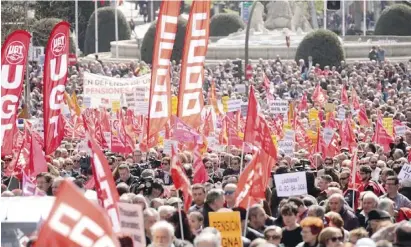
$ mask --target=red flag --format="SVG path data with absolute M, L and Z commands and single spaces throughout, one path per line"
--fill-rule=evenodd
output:
M 358 120 L 360 125 L 363 126 L 369 126 L 370 124 L 370 122 L 367 116 L 366 112 L 365 107 L 360 107 L 360 110 L 358 114 Z
M 118 247 L 120 246 L 108 218 L 103 210 L 92 202 L 84 197 L 83 193 L 78 190 L 70 181 L 63 181 L 59 188 L 57 196 L 47 220 L 43 223 L 36 242 L 36 246 L 70 246 L 74 247 L 95 246 L 103 246 Z
M 119 200 L 119 195 L 117 191 L 114 179 L 106 158 L 98 146 L 92 138 L 90 138 L 88 144 L 92 152 L 91 159 L 93 174 L 95 182 L 95 186 L 100 205 L 103 207 L 109 216 L 114 230 L 115 232 L 119 232 L 120 230 L 119 214 L 117 204 Z
M 184 122 L 191 127 L 195 129 L 199 128 L 201 124 L 201 113 L 203 106 L 203 89 L 202 89 L 204 74 L 204 63 L 207 50 L 209 35 L 209 23 L 210 17 L 209 13 L 210 9 L 210 0 L 194 0 L 192 4 L 186 31 L 181 68 L 180 84 L 179 89 L 178 104 L 178 108 L 177 116 Z
M 1 65 L 1 131 L 0 135 L 1 155 L 3 156 L 12 154 L 14 137 L 17 132 L 16 120 L 18 111 L 19 101 L 23 87 L 24 76 L 28 53 L 31 35 L 27 32 L 22 30 L 17 30 L 9 35 L 2 46 Z
M 352 105 L 355 110 L 361 109 L 360 108 L 359 98 L 355 89 L 353 88 L 352 87 L 351 95 Z
M 325 103 L 326 103 L 327 99 L 327 95 L 325 94 L 320 86 L 320 84 L 319 83 L 316 87 L 314 93 L 313 91 L 312 99 L 315 103 L 321 106 Z
M 190 185 L 190 182 L 187 177 L 183 170 L 182 166 L 176 153 L 173 146 L 172 147 L 172 148 L 171 171 L 170 171 L 173 182 L 176 190 L 180 190 L 183 192 L 184 202 L 184 207 L 185 211 L 189 211 L 188 210 L 191 205 L 192 199 L 192 193 Z
M 342 85 L 341 98 L 341 103 L 345 105 L 349 105 L 348 95 L 345 85 Z
M 301 100 L 298 106 L 298 111 L 303 111 L 308 109 L 307 96 L 306 91 L 303 95 Z
M 30 153 L 29 164 L 30 176 L 35 177 L 40 173 L 43 172 L 47 172 L 48 168 L 46 160 L 40 145 L 36 139 L 35 139 L 32 134 L 31 139 L 31 144 Z
M 67 76 L 68 61 L 70 42 L 69 40 L 70 36 L 70 24 L 66 22 L 59 22 L 53 29 L 48 40 L 47 47 L 45 54 L 44 75 L 43 81 L 44 91 L 43 105 L 44 129 L 44 135 L 45 151 L 46 155 L 53 153 L 58 147 L 64 137 L 64 130 L 63 117 L 61 113 L 61 109 L 63 104 L 64 95 Z
M 214 132 L 214 126 L 211 112 L 209 112 L 206 114 L 205 121 L 203 129 L 203 132 L 204 136 L 208 137 L 210 134 L 210 133 Z
M 362 186 L 361 179 L 361 175 L 360 177 L 358 166 L 357 168 L 358 162 L 358 152 L 359 151 L 355 150 L 351 161 L 352 165 L 351 174 L 351 179 L 350 183 L 348 187 L 352 189 L 358 189 Z
M 254 156 L 253 160 L 246 167 L 240 175 L 235 194 L 236 198 L 236 205 L 246 208 L 248 203 L 248 199 L 255 201 L 259 199 L 265 199 L 265 191 L 268 183 L 268 179 L 271 173 L 271 169 L 275 162 L 274 158 L 271 157 L 262 151 L 260 149 Z
M 381 118 L 379 117 L 376 123 L 376 125 L 373 137 L 372 138 L 372 142 L 379 144 L 384 147 L 384 151 L 387 152 L 391 151 L 390 150 L 389 144 L 393 143 L 394 141 L 393 139 L 387 132 L 383 127 Z
M 199 145 L 196 145 L 195 149 L 194 150 L 194 162 L 193 169 L 194 167 L 193 178 L 193 184 L 198 183 L 204 183 L 208 181 L 209 179 L 209 177 L 204 165 L 202 159 L 199 149 Z
M 254 93 L 254 89 L 251 85 L 250 89 L 249 100 L 245 130 L 244 135 L 244 141 L 259 147 L 266 153 L 272 157 L 277 158 L 277 152 L 272 140 L 268 126 L 264 118 L 259 115 L 257 111 L 257 102 Z
M 170 59 L 171 57 L 177 30 L 177 21 L 179 14 L 181 1 L 162 1 L 156 27 L 156 35 L 154 43 L 151 80 L 149 103 L 147 138 L 150 138 L 152 135 L 161 131 L 171 116 L 171 112 L 170 69 Z

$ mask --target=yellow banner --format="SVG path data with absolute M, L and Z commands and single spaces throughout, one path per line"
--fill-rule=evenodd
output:
M 113 100 L 112 103 L 112 112 L 114 112 L 114 113 L 120 110 L 121 106 L 120 101 L 116 100 Z
M 240 212 L 209 212 L 209 222 L 210 227 L 214 227 L 221 233 L 222 241 L 222 247 L 242 247 L 241 228 L 241 223 Z
M 324 107 L 326 112 L 334 112 L 335 110 L 335 105 L 332 103 L 325 103 Z
M 223 96 L 221 100 L 223 105 L 223 110 L 225 113 L 228 112 L 228 105 L 229 97 L 227 96 Z
M 393 136 L 393 118 L 383 118 L 383 126 L 387 132 L 390 136 Z
M 178 98 L 177 96 L 176 96 L 172 96 L 171 100 L 172 106 L 172 115 L 177 115 Z

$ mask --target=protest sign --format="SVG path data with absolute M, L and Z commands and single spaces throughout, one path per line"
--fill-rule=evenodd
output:
M 408 164 L 404 164 L 398 176 L 398 178 L 401 182 L 403 180 L 407 180 L 411 179 L 411 165 Z
M 306 173 L 304 172 L 297 172 L 293 173 L 290 173 L 274 175 L 275 185 L 276 183 L 276 189 L 278 197 L 283 197 L 296 196 L 303 195 L 307 194 L 307 188 Z
M 141 205 L 137 204 L 122 203 L 118 203 L 119 211 L 119 217 L 121 229 L 121 232 L 126 235 L 129 235 L 133 241 L 133 246 L 136 247 L 142 246 L 146 246 L 146 241 L 144 227 L 144 222 L 143 211 Z
M 383 126 L 387 132 L 390 136 L 393 136 L 393 118 L 383 118 Z
M 178 151 L 178 141 L 175 140 L 165 139 L 164 140 L 163 153 L 166 154 L 171 155 L 172 153 L 172 145 L 176 151 L 177 149 Z
M 324 106 L 326 112 L 334 112 L 335 110 L 335 105 L 332 103 L 325 103 Z
M 178 98 L 177 96 L 173 96 L 171 97 L 172 113 L 173 115 L 177 115 Z
M 398 136 L 402 136 L 404 137 L 405 135 L 405 131 L 406 133 L 407 127 L 404 125 L 395 125 L 395 135 Z
M 120 110 L 121 106 L 120 101 L 118 100 L 114 100 L 110 103 L 112 103 L 112 107 L 111 107 L 113 112 L 118 112 Z
M 295 132 L 292 130 L 285 130 L 284 133 L 284 137 L 282 140 L 278 141 L 278 149 L 282 150 L 283 151 L 285 155 L 292 157 L 294 156 L 295 144 Z
M 223 107 L 223 112 L 228 112 L 228 102 L 230 98 L 228 96 L 224 96 L 221 98 L 221 102 Z
M 228 100 L 227 103 L 227 112 L 234 112 L 240 110 L 241 110 L 242 100 Z
M 345 108 L 340 108 L 338 111 L 337 115 L 337 119 L 343 121 L 341 120 L 345 120 L 346 110 Z
M 244 84 L 238 84 L 236 85 L 235 86 L 235 87 L 238 93 L 246 93 L 246 85 Z
M 89 97 L 83 97 L 83 106 L 87 108 L 90 108 L 91 106 L 91 98 Z
M 248 108 L 248 104 L 247 102 L 243 102 L 241 106 L 241 115 L 242 117 L 246 117 L 247 116 Z
M 149 93 L 150 81 L 151 75 L 147 74 L 139 77 L 129 78 L 119 78 L 99 75 L 86 72 L 84 74 L 84 96 L 90 97 L 91 101 L 90 107 L 95 108 L 101 107 L 102 99 L 109 102 L 110 107 L 111 105 L 111 101 L 116 100 L 120 100 L 121 96 L 124 95 L 126 96 L 126 100 L 128 105 L 136 105 L 136 108 L 133 108 L 134 111 L 137 107 L 138 102 L 139 103 L 148 101 Z
M 216 228 L 221 234 L 222 247 L 242 247 L 241 228 L 241 221 L 240 212 L 209 212 L 209 223 L 210 227 Z
M 279 99 L 275 99 L 274 101 L 273 99 L 271 106 L 270 104 L 270 109 L 273 114 L 283 114 L 285 118 L 286 116 L 287 118 L 288 109 L 289 109 L 288 105 L 288 101 L 286 100 Z
M 327 127 L 323 129 L 323 139 L 326 145 L 329 146 L 334 135 L 334 131 L 335 132 L 332 128 Z

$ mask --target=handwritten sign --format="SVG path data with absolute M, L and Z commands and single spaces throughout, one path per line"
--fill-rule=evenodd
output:
M 134 247 L 142 246 L 146 246 L 146 241 L 144 227 L 144 220 L 142 207 L 138 204 L 118 203 L 119 211 L 119 217 L 121 229 L 121 232 L 132 237 Z
M 393 118 L 383 118 L 383 122 L 382 120 L 383 126 L 387 132 L 390 136 L 393 136 Z
M 276 183 L 276 189 L 278 197 L 283 197 L 296 196 L 303 195 L 307 194 L 307 188 L 306 173 L 304 172 L 297 172 L 293 173 L 290 173 L 274 175 L 275 185 Z
M 398 178 L 400 181 L 405 180 L 410 180 L 411 178 L 411 165 L 405 164 L 404 164 L 398 176 Z
M 221 233 L 222 241 L 222 247 L 242 247 L 241 228 L 241 221 L 240 212 L 209 212 L 209 217 L 210 227 L 214 227 Z
M 284 133 L 284 137 L 282 140 L 278 141 L 278 149 L 282 150 L 283 151 L 285 155 L 292 157 L 294 156 L 295 144 L 295 132 L 292 130 L 286 130 Z

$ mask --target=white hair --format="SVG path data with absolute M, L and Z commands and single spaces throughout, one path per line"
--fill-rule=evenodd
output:
M 154 224 L 150 229 L 152 236 L 154 236 L 156 231 L 163 230 L 167 231 L 170 237 L 170 240 L 172 240 L 174 236 L 174 232 L 175 230 L 173 226 L 169 223 L 165 221 L 159 221 L 155 223 Z
M 378 196 L 373 193 L 373 192 L 368 191 L 364 194 L 363 198 L 363 202 L 366 199 L 372 199 L 377 205 L 379 202 L 379 200 Z
M 194 247 L 197 247 L 204 243 L 205 243 L 209 244 L 207 246 L 219 247 L 221 246 L 221 242 L 219 238 L 216 237 L 216 235 L 210 232 L 205 232 L 207 233 L 202 233 L 197 236 L 194 240 Z
M 160 219 L 163 215 L 167 215 L 170 216 L 175 212 L 178 210 L 174 207 L 169 205 L 161 205 L 163 206 L 159 206 L 158 211 L 158 212 L 160 216 Z
M 380 210 L 386 211 L 387 212 L 391 212 L 391 209 L 392 211 L 394 207 L 394 203 L 391 199 L 387 198 L 383 198 L 379 199 L 378 207 L 376 207 Z

